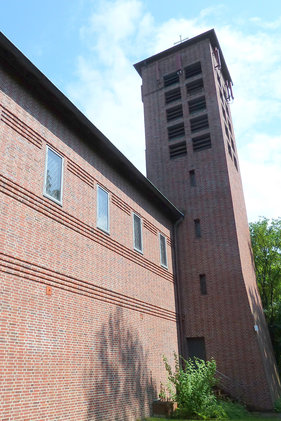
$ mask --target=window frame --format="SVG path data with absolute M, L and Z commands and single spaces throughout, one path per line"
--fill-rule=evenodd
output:
M 132 213 L 133 227 L 133 244 L 134 250 L 142 254 L 143 254 L 143 231 L 142 226 L 143 224 L 142 219 L 139 215 L 134 212 Z M 135 223 L 134 225 L 135 219 L 135 215 L 138 219 L 139 217 L 140 224 L 141 242 L 141 249 L 137 248 L 135 242 Z
M 44 181 L 43 194 L 43 196 L 48 198 L 49 199 L 62 206 L 63 194 L 64 174 L 64 157 L 50 146 L 48 144 L 46 145 L 45 158 Z M 46 184 L 48 165 L 48 151 L 50 150 L 61 159 L 61 183 L 60 187 L 61 195 L 60 200 L 58 200 L 52 196 L 47 193 L 46 188 Z
M 96 189 L 97 190 L 96 197 L 96 201 L 97 205 L 96 210 L 96 227 L 102 231 L 108 234 L 110 234 L 110 209 L 109 202 L 110 204 L 109 197 L 109 191 L 108 191 L 100 185 L 98 183 Z M 107 223 L 108 229 L 105 229 L 105 228 L 98 225 L 99 213 L 99 190 L 101 190 L 107 194 Z
M 161 266 L 167 269 L 168 269 L 168 263 L 167 246 L 167 240 L 166 236 L 163 235 L 163 234 L 159 232 L 159 240 L 160 256 L 160 262 Z M 162 261 L 161 244 L 161 237 L 164 238 L 165 250 L 166 263 L 165 265 Z

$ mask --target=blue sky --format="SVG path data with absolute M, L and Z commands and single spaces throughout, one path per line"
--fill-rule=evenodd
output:
M 180 37 L 191 37 L 211 28 L 215 28 L 234 83 L 234 101 L 231 106 L 249 220 L 254 222 L 261 214 L 270 218 L 281 216 L 281 47 L 281 0 L 214 1 L 192 0 L 50 0 L 43 2 L 36 0 L 0 0 L 1 11 L 0 18 L 1 31 L 60 89 L 90 118 L 93 122 L 141 171 L 145 173 L 143 114 L 140 92 L 141 80 L 131 65 L 174 44 Z

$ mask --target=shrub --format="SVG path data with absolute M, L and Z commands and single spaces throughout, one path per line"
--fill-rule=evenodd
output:
M 229 419 L 244 419 L 248 417 L 249 415 L 248 411 L 246 409 L 243 405 L 229 401 L 221 401 L 221 405 L 224 411 Z
M 209 362 L 198 359 L 187 361 L 180 357 L 183 363 L 181 366 L 178 355 L 174 354 L 175 366 L 174 373 L 166 357 L 162 357 L 168 374 L 168 384 L 167 388 L 172 399 L 178 403 L 178 408 L 177 415 L 183 417 L 193 417 L 205 419 L 208 418 L 226 418 L 226 414 L 222 406 L 218 401 L 212 389 L 217 382 L 215 378 L 216 367 L 216 363 L 212 358 Z
M 277 412 L 281 413 L 281 397 L 280 397 L 275 401 L 274 406 L 274 410 Z

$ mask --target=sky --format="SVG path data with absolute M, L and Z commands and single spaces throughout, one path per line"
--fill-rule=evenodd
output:
M 174 45 L 180 38 L 190 38 L 212 28 L 216 31 L 233 82 L 234 98 L 231 108 L 249 222 L 254 222 L 261 216 L 276 218 L 281 215 L 281 2 L 277 0 L 196 0 L 50 0 L 46 1 L 30 0 L 0 0 L 0 30 L 106 135 L 137 168 L 145 174 L 145 148 L 143 114 L 140 90 L 141 79 L 135 70 L 133 64 Z

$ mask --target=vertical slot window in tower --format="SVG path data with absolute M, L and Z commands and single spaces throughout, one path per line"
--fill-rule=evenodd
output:
M 227 142 L 228 150 L 230 156 L 232 159 L 232 153 L 230 144 Z
M 230 112 L 229 111 L 228 104 L 226 104 L 226 111 L 229 117 L 230 117 Z
M 201 295 L 207 295 L 207 289 L 206 280 L 206 276 L 205 274 L 201 274 L 199 275 L 200 285 L 200 289 Z
M 200 219 L 195 219 L 194 222 L 195 234 L 196 238 L 200 238 L 201 236 L 201 228 Z
M 235 166 L 238 172 L 238 165 L 237 160 L 234 154 L 233 157 L 233 158 Z
M 224 107 L 222 107 L 222 110 L 225 121 L 226 119 L 226 115 Z
M 142 231 L 142 221 L 140 217 L 137 214 L 133 213 L 133 231 L 134 249 L 137 251 L 141 253 L 143 252 L 143 248 Z
M 189 173 L 190 185 L 191 187 L 195 187 L 196 185 L 196 181 L 195 170 L 190 170 Z
M 167 255 L 166 240 L 165 236 L 159 233 L 160 251 L 160 262 L 163 267 L 167 268 Z
M 225 123 L 224 127 L 225 125 L 225 132 L 227 136 L 228 140 L 229 138 L 229 132 L 227 127 Z

